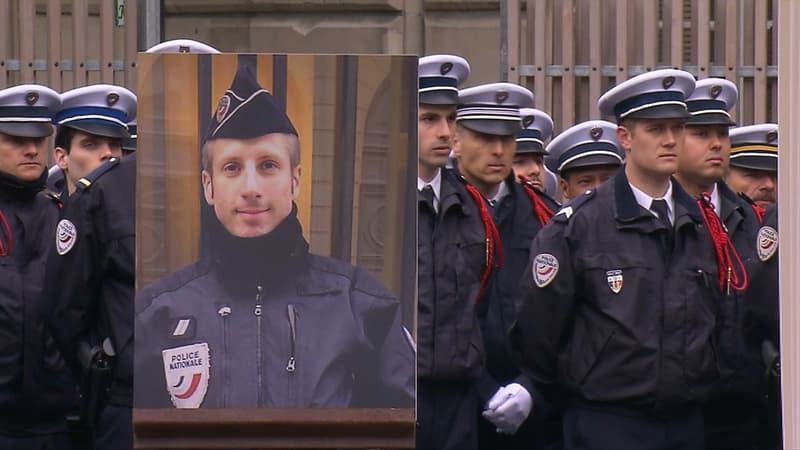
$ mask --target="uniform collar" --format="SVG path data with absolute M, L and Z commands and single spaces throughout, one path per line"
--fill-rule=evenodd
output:
M 718 183 L 714 183 L 712 191 L 710 195 L 710 200 L 714 206 L 714 210 L 718 217 L 722 218 L 722 208 L 719 190 L 718 189 Z
M 671 179 L 663 196 L 655 198 L 648 195 L 629 182 L 628 183 L 639 206 L 647 210 L 652 212 L 650 208 L 653 200 L 665 200 L 667 204 L 670 223 L 675 223 L 675 207 L 672 193 L 673 189 Z
M 434 195 L 434 205 L 438 210 L 438 205 L 440 201 L 440 197 L 442 176 L 442 170 L 438 168 L 436 174 L 430 182 L 426 182 L 419 177 L 418 176 L 417 182 L 418 191 L 422 191 L 425 186 L 430 185 L 433 191 Z
M 506 196 L 510 194 L 510 190 L 506 184 L 506 179 L 500 183 L 497 193 L 491 198 L 486 198 L 490 205 L 495 206 L 499 205 Z

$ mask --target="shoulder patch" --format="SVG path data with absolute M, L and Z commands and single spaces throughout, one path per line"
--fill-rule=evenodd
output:
M 77 237 L 77 230 L 74 224 L 70 221 L 66 219 L 61 219 L 57 225 L 56 240 L 56 249 L 59 255 L 64 255 L 70 251 L 74 247 Z
M 199 408 L 205 397 L 210 379 L 210 353 L 208 344 L 204 342 L 190 345 L 162 350 L 162 356 L 167 389 L 171 400 L 176 408 Z
M 120 164 L 120 158 L 114 157 L 111 158 L 99 167 L 86 176 L 80 179 L 76 183 L 76 188 L 82 190 L 88 188 L 103 175 L 113 168 Z
M 568 221 L 571 216 L 582 206 L 595 197 L 596 189 L 592 189 L 584 192 L 583 194 L 566 204 L 560 209 L 556 213 L 553 219 L 562 222 Z
M 772 258 L 778 249 L 778 234 L 777 230 L 770 226 L 762 226 L 758 232 L 756 245 L 759 259 L 763 262 L 765 262 Z
M 551 254 L 543 253 L 535 256 L 532 266 L 532 273 L 535 284 L 540 288 L 543 288 L 552 282 L 555 278 L 559 269 L 559 263 L 557 258 Z

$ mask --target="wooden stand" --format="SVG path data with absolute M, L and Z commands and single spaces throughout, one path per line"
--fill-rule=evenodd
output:
M 413 409 L 264 409 L 134 409 L 133 416 L 135 436 L 134 449 L 307 449 L 362 448 L 398 449 L 415 447 L 415 418 Z

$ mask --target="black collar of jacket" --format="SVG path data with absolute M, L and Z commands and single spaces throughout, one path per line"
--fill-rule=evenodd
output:
M 742 221 L 744 221 L 749 214 L 755 215 L 751 207 L 747 204 L 745 200 L 740 197 L 729 188 L 726 183 L 718 180 L 717 185 L 720 201 L 720 216 L 723 222 L 730 232 L 733 232 Z M 753 220 L 758 220 L 754 216 Z
M 621 223 L 621 229 L 630 226 L 636 228 L 650 228 L 655 229 L 663 226 L 649 211 L 641 207 L 637 202 L 629 183 L 623 166 L 617 173 L 614 180 L 614 192 L 617 221 Z M 696 223 L 703 223 L 702 215 L 696 200 L 687 193 L 674 178 L 669 178 L 672 185 L 672 194 L 675 208 L 674 215 L 674 223 L 677 228 L 689 221 Z
M 439 214 L 442 215 L 448 211 L 451 207 L 458 207 L 464 215 L 469 216 L 477 209 L 477 205 L 475 205 L 471 195 L 467 192 L 466 187 L 467 182 L 456 168 L 443 168 L 441 181 Z

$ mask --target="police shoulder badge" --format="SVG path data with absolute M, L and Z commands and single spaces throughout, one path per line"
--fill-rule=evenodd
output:
M 75 225 L 70 221 L 66 219 L 62 219 L 57 225 L 56 242 L 56 248 L 59 255 L 64 255 L 70 251 L 75 244 L 77 237 L 77 231 Z
M 757 240 L 757 251 L 759 258 L 762 262 L 765 262 L 771 258 L 776 252 L 778 248 L 778 231 L 769 226 L 764 226 L 759 229 Z
M 614 270 L 606 271 L 607 278 L 607 282 L 610 289 L 614 294 L 618 294 L 621 290 L 623 286 L 623 277 L 622 270 L 618 269 Z
M 162 356 L 167 389 L 172 402 L 176 408 L 199 408 L 203 401 L 207 391 L 210 375 L 210 357 L 208 343 L 195 344 L 162 350 Z
M 553 281 L 557 274 L 559 269 L 559 263 L 556 257 L 550 254 L 543 253 L 537 255 L 534 259 L 532 267 L 532 273 L 535 284 L 540 288 L 543 288 Z

